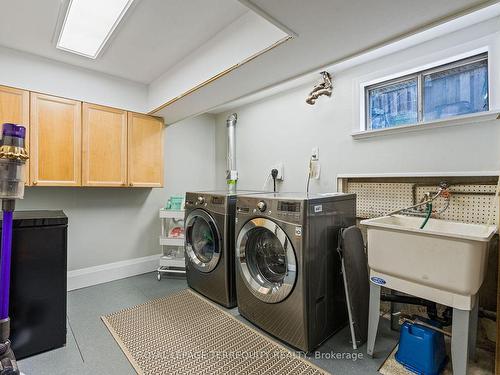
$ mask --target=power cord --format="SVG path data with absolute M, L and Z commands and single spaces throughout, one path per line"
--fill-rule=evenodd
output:
M 276 192 L 276 179 L 278 175 L 278 170 L 276 169 L 272 169 L 271 171 L 271 175 L 273 179 L 273 191 Z
M 309 187 L 311 178 L 312 170 L 312 156 L 309 161 L 309 169 L 307 177 L 306 189 L 306 193 L 308 196 L 309 192 Z

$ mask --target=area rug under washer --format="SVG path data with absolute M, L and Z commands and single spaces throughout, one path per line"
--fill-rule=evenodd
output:
M 124 353 L 138 374 L 296 374 L 329 374 L 296 353 L 241 322 L 221 308 L 190 290 L 185 290 L 178 293 L 154 300 L 105 316 L 101 318 Z

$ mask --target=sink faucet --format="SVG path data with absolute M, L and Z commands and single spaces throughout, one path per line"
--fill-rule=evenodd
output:
M 439 183 L 438 191 L 434 195 L 430 192 L 425 192 L 424 196 L 420 202 L 414 205 L 405 208 L 399 209 L 388 214 L 388 217 L 405 211 L 409 211 L 420 207 L 428 204 L 432 202 L 439 197 L 445 198 L 446 202 L 444 209 L 440 210 L 437 214 L 444 212 L 449 206 L 449 200 L 450 196 L 449 185 L 445 180 Z M 414 211 L 413 214 L 421 214 Z

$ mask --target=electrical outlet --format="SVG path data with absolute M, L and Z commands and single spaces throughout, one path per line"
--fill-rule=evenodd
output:
M 320 165 L 319 161 L 313 161 L 311 164 L 311 179 L 315 179 L 316 180 L 320 178 L 321 165 Z
M 317 146 L 315 147 L 313 147 L 311 154 L 311 160 L 314 161 L 318 161 L 319 159 L 319 147 Z
M 283 163 L 281 162 L 278 163 L 270 167 L 269 172 L 270 174 L 272 169 L 276 169 L 278 170 L 278 174 L 276 178 L 276 180 L 278 180 L 283 181 L 284 179 L 283 167 Z

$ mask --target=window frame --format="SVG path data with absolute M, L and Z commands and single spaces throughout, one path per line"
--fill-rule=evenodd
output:
M 365 105 L 365 130 L 369 131 L 376 130 L 371 127 L 371 116 L 369 94 L 369 90 L 377 89 L 412 80 L 416 78 L 417 86 L 417 120 L 416 124 L 420 123 L 420 98 L 421 100 L 420 92 L 421 80 L 419 77 L 418 73 L 413 73 L 386 81 L 384 81 L 371 85 L 364 87 Z M 401 126 L 412 125 L 413 124 L 397 125 L 389 128 Z
M 362 112 L 360 128 L 361 132 L 370 132 L 388 129 L 403 128 L 407 126 L 412 126 L 425 125 L 427 121 L 424 120 L 424 89 L 423 84 L 425 75 L 431 74 L 453 69 L 462 66 L 477 62 L 486 60 L 487 64 L 488 98 L 488 110 L 470 113 L 464 115 L 469 115 L 486 112 L 491 110 L 491 87 L 490 83 L 491 77 L 491 62 L 488 48 L 484 47 L 462 55 L 456 56 L 404 72 L 387 77 L 364 83 L 361 86 L 361 94 L 362 102 L 360 107 Z M 400 125 L 379 129 L 375 129 L 371 128 L 371 116 L 369 94 L 370 90 L 376 89 L 411 80 L 416 78 L 417 82 L 417 122 Z M 451 119 L 458 116 L 450 116 L 449 118 L 434 120 L 435 121 Z

